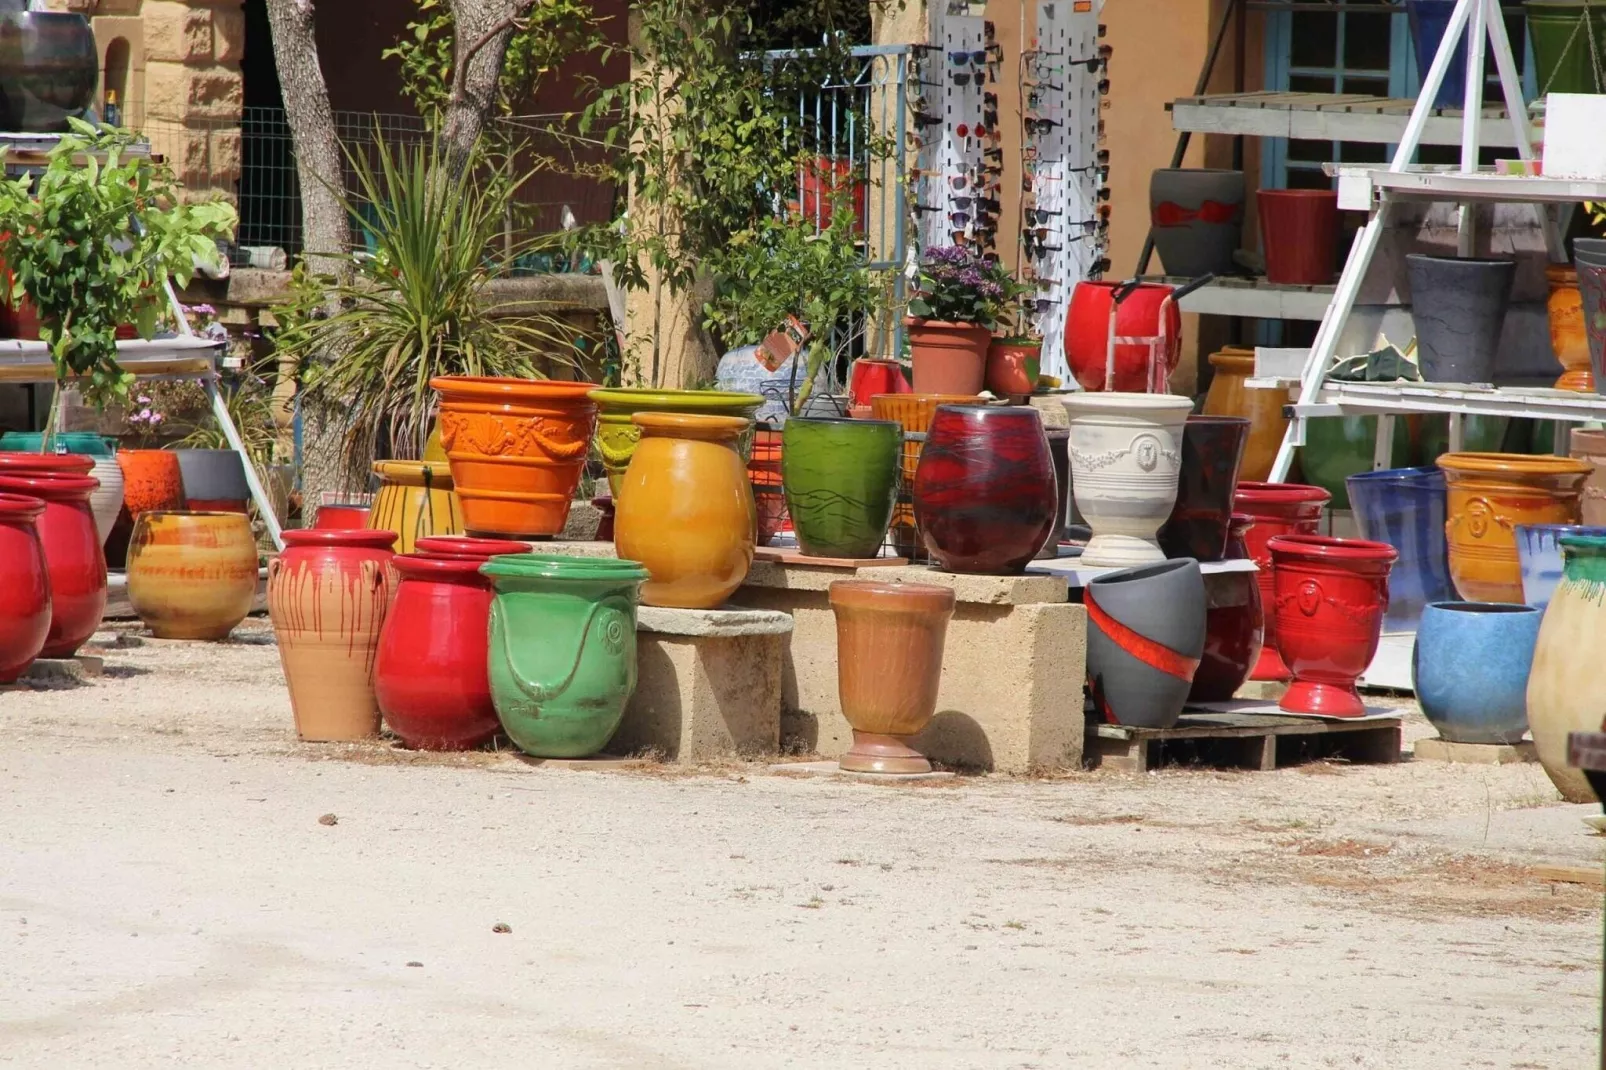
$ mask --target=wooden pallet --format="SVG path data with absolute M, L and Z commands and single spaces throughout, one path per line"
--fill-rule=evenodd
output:
M 1090 766 L 1142 773 L 1163 764 L 1199 764 L 1223 767 L 1268 770 L 1333 756 L 1355 762 L 1382 763 L 1399 761 L 1402 741 L 1401 723 L 1398 717 L 1371 717 L 1357 721 L 1327 720 L 1269 714 L 1191 712 L 1183 714 L 1175 727 L 1167 729 L 1137 728 L 1088 721 L 1083 759 Z

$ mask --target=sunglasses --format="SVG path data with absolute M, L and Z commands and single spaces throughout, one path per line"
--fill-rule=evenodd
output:
M 974 82 L 978 87 L 987 84 L 987 76 L 985 70 L 977 69 L 970 72 L 950 72 L 950 79 L 953 84 L 961 86 L 967 86 Z
M 1058 300 L 1047 298 L 1026 299 L 1021 304 L 1027 312 L 1042 315 L 1050 313 L 1058 304 Z
M 937 212 L 942 210 L 940 206 L 922 204 L 918 203 L 911 204 L 911 210 L 917 213 L 922 213 Z
M 989 51 L 985 49 L 972 51 L 963 50 L 949 51 L 947 55 L 950 64 L 956 66 L 978 66 L 987 64 Z
M 1023 121 L 1027 133 L 1035 133 L 1044 134 L 1048 133 L 1053 129 L 1064 125 L 1062 122 L 1046 118 L 1028 118 Z
M 1030 208 L 1026 208 L 1023 213 L 1027 224 L 1045 224 L 1052 218 L 1062 216 L 1064 212 Z

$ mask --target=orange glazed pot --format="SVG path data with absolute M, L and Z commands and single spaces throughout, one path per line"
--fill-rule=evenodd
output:
M 431 387 L 440 394 L 440 434 L 463 513 L 463 525 L 468 534 L 520 537 L 552 536 L 563 530 L 597 424 L 597 405 L 586 396 L 600 385 L 586 382 L 450 376 L 431 379 Z
M 137 519 L 140 514 L 147 511 L 182 511 L 185 506 L 181 473 L 177 455 L 167 450 L 118 450 L 116 459 L 124 478 L 124 504 L 130 516 Z
M 1579 524 L 1581 487 L 1592 469 L 1588 463 L 1571 458 L 1493 453 L 1445 453 L 1436 463 L 1445 472 L 1448 494 L 1446 528 L 1451 578 L 1459 595 L 1468 601 L 1524 604 L 1515 527 L 1530 524 Z
M 1595 391 L 1587 333 L 1585 328 L 1583 303 L 1576 270 L 1562 265 L 1552 265 L 1545 268 L 1549 292 L 1547 307 L 1549 330 L 1553 351 L 1564 372 L 1554 385 L 1555 389 L 1591 393 Z

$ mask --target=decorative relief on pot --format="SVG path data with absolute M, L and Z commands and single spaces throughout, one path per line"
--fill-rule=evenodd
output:
M 500 456 L 508 454 L 523 456 L 539 450 L 561 459 L 574 459 L 585 452 L 589 444 L 586 440 L 567 440 L 572 433 L 570 421 L 539 418 L 506 418 L 492 414 L 443 412 L 440 419 L 442 442 L 445 449 L 450 452 L 459 446 L 487 456 Z
M 1180 443 L 1186 419 L 1192 407 L 1189 399 L 1170 395 L 1109 392 L 1069 394 L 1062 398 L 1070 421 L 1069 457 L 1076 505 L 1094 533 L 1081 560 L 1089 566 L 1128 566 L 1166 559 L 1155 535 L 1169 518 L 1175 505 L 1181 461 Z

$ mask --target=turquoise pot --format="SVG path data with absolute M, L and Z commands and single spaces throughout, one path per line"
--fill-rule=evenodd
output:
M 115 455 L 116 441 L 88 432 L 61 432 L 54 437 L 58 452 L 90 456 L 111 457 Z M 31 452 L 38 453 L 42 447 L 43 432 L 7 432 L 0 435 L 0 451 Z
M 902 425 L 889 421 L 818 417 L 793 417 L 783 426 L 781 463 L 784 494 L 799 544 L 805 555 L 840 558 L 874 558 L 880 552 L 892 515 L 903 440 Z
M 492 700 L 503 729 L 523 753 L 542 758 L 582 758 L 598 753 L 616 731 L 637 680 L 636 616 L 639 586 L 649 575 L 639 563 L 612 558 L 583 558 L 535 553 L 494 557 L 480 568 L 496 588 L 489 617 L 489 680 Z

